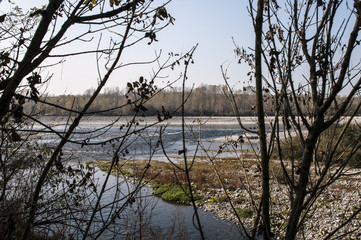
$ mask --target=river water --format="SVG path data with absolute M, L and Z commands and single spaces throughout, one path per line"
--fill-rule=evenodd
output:
M 193 223 L 194 211 L 193 207 L 186 205 L 168 203 L 152 195 L 152 189 L 144 187 L 140 191 L 136 196 L 136 204 L 127 207 L 117 224 L 124 225 L 122 232 L 130 231 L 133 238 L 133 231 L 137 231 L 139 227 L 139 219 L 141 214 L 143 225 L 151 228 L 155 237 L 148 237 L 143 235 L 143 239 L 200 239 L 200 232 L 195 228 Z M 238 226 L 231 222 L 217 220 L 215 214 L 198 209 L 200 220 L 206 239 L 240 239 L 242 235 Z M 113 200 L 115 193 L 108 190 L 102 202 L 103 205 Z M 110 231 L 103 234 L 101 239 L 114 239 L 114 234 Z M 126 193 L 131 188 L 128 183 L 123 182 L 121 192 Z M 108 185 L 111 186 L 120 181 L 111 175 Z M 105 175 L 103 172 L 97 172 L 95 176 L 99 179 L 100 184 Z M 116 239 L 130 239 L 126 236 L 122 235 Z M 105 216 L 108 214 L 107 209 L 102 211 L 102 215 Z M 139 239 L 135 237 L 134 239 Z
M 114 153 L 121 143 L 120 151 L 128 159 L 148 159 L 151 154 L 153 160 L 162 161 L 167 161 L 163 150 L 160 145 L 156 149 L 157 143 L 161 138 L 167 155 L 173 157 L 179 156 L 179 151 L 183 150 L 181 119 L 175 118 L 161 124 L 153 126 L 154 118 L 147 118 L 138 125 L 130 128 L 137 133 L 124 137 L 128 127 L 121 127 L 127 125 L 128 119 L 124 117 L 120 119 L 113 117 L 93 117 L 80 123 L 71 139 L 78 142 L 78 144 L 70 143 L 65 145 L 63 152 L 71 154 L 73 161 L 108 160 L 112 159 Z M 232 136 L 234 140 L 245 133 L 240 129 L 236 119 L 231 117 L 215 117 L 210 119 L 206 118 L 186 117 L 185 139 L 187 152 L 187 156 L 204 156 L 204 152 L 198 144 L 201 143 L 205 149 L 209 150 L 208 153 L 215 154 L 221 145 Z M 40 120 L 54 126 L 51 128 L 60 132 L 67 128 L 65 117 L 48 117 Z M 51 133 L 47 134 L 43 133 L 41 139 L 37 139 L 38 143 L 46 143 L 50 145 L 54 145 L 60 141 L 59 137 Z M 243 123 L 251 128 L 255 125 L 254 118 L 247 117 L 243 119 Z M 237 148 L 247 149 L 251 149 L 251 145 L 246 143 Z M 38 129 L 49 131 L 41 126 L 34 126 Z M 225 151 L 218 157 L 227 156 L 227 151 Z M 142 132 L 141 128 L 145 126 L 150 126 Z M 199 122 L 204 123 L 200 127 Z M 164 129 L 160 134 L 161 127 Z
M 75 131 L 76 133 L 71 138 L 75 143 L 67 143 L 63 149 L 64 156 L 68 156 L 72 162 L 81 162 L 93 160 L 111 160 L 115 151 L 119 150 L 120 155 L 125 159 L 148 159 L 152 154 L 152 160 L 167 161 L 164 151 L 160 146 L 159 141 L 162 141 L 167 156 L 173 159 L 179 159 L 181 150 L 183 149 L 181 119 L 175 118 L 161 125 L 151 126 L 154 119 L 148 118 L 129 128 L 137 133 L 126 136 L 128 118 L 104 117 L 98 117 L 84 120 Z M 206 153 L 199 146 L 200 141 L 212 156 L 218 153 L 219 147 L 231 136 L 235 139 L 244 134 L 240 129 L 235 118 L 227 117 L 219 117 L 210 119 L 186 118 L 187 127 L 184 134 L 188 156 L 196 155 L 202 157 Z M 185 234 L 187 239 L 199 239 L 200 236 L 193 223 L 193 208 L 189 206 L 171 204 L 151 195 L 151 189 L 145 187 L 140 194 L 146 195 L 145 200 L 151 205 L 152 213 L 149 219 L 153 228 L 165 234 L 174 226 L 176 232 Z M 238 228 L 232 223 L 216 220 L 214 214 L 199 209 L 201 221 L 207 239 L 239 239 L 241 235 Z M 37 124 L 34 128 L 45 131 L 36 138 L 37 143 L 53 146 L 60 141 L 58 136 L 52 133 L 45 133 L 49 130 Z M 40 120 L 51 125 L 54 130 L 62 132 L 67 128 L 67 119 L 63 117 L 48 117 Z M 244 118 L 242 123 L 254 129 L 254 118 Z M 99 170 L 95 175 L 100 185 L 104 180 L 104 173 Z M 112 186 L 119 181 L 111 175 L 108 185 Z M 103 204 L 114 199 L 111 194 L 103 198 Z M 226 157 L 231 155 L 231 151 L 224 151 L 217 157 Z M 246 149 L 251 149 L 251 144 L 243 144 L 237 148 Z M 145 131 L 140 131 L 143 126 L 150 126 Z M 112 238 L 111 232 L 105 238 Z M 172 239 L 178 238 L 174 234 Z

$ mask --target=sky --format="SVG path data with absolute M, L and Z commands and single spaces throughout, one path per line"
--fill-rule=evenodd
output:
M 225 84 L 220 66 L 227 70 L 227 75 L 230 85 L 236 89 L 241 89 L 249 84 L 247 73 L 250 69 L 246 63 L 238 64 L 238 59 L 235 55 L 233 39 L 236 44 L 252 53 L 254 38 L 254 32 L 251 19 L 247 10 L 248 0 L 172 0 L 166 7 L 168 12 L 175 18 L 175 22 L 157 34 L 157 42 L 148 45 L 149 39 L 146 39 L 135 46 L 125 50 L 121 59 L 121 63 L 149 61 L 155 58 L 156 54 L 162 51 L 161 62 L 166 60 L 169 52 L 178 53 L 185 53 L 198 43 L 198 46 L 194 54 L 194 64 L 189 67 L 186 85 L 190 87 L 197 87 L 203 84 L 220 85 Z M 66 94 L 82 94 L 87 90 L 96 87 L 99 79 L 96 64 L 96 57 L 88 55 L 68 58 L 61 64 L 46 69 L 41 72 L 43 79 L 52 74 L 51 80 L 43 86 L 40 92 L 53 95 Z M 105 87 L 124 89 L 127 83 L 138 80 L 141 75 L 148 79 L 158 66 L 154 65 L 138 65 L 120 69 L 115 72 Z M 94 41 L 91 43 L 77 42 L 55 51 L 55 53 L 72 52 L 87 46 L 94 49 L 100 35 L 94 35 Z M 183 69 L 172 72 L 165 72 L 161 74 L 162 78 L 157 80 L 156 84 L 161 87 L 178 78 Z M 35 0 L 29 1 L 11 0 L 16 4 L 22 7 L 25 11 L 34 6 L 40 7 L 48 2 L 48 0 Z M 84 27 L 75 25 L 70 29 L 69 34 L 74 36 L 85 30 Z M 9 11 L 8 0 L 1 0 L 0 5 L 0 14 Z M 299 79 L 306 73 L 304 68 L 299 68 Z M 354 54 L 353 62 L 358 63 L 360 54 Z M 341 24 L 343 19 L 335 19 L 335 24 Z M 340 14 L 341 18 L 348 15 L 348 11 Z M 182 82 L 178 81 L 174 86 L 180 87 Z M 154 0 L 162 3 L 167 0 Z M 50 60 L 47 64 L 55 63 Z M 361 51 L 358 47 L 357 53 Z
M 246 8 L 248 1 L 232 0 L 223 1 L 217 0 L 173 0 L 167 7 L 168 12 L 176 19 L 175 24 L 168 27 L 157 35 L 158 42 L 154 42 L 150 45 L 145 42 L 125 53 L 123 61 L 132 60 L 151 60 L 160 49 L 166 58 L 168 52 L 185 53 L 196 44 L 199 44 L 194 56 L 195 64 L 191 65 L 188 74 L 187 86 L 207 84 L 219 85 L 224 83 L 221 72 L 221 65 L 228 69 L 231 85 L 242 85 L 246 70 L 238 64 L 234 51 L 235 47 L 232 38 L 241 46 L 252 47 L 253 31 L 250 18 Z M 87 56 L 67 59 L 64 63 L 41 73 L 44 75 L 53 74 L 52 79 L 43 91 L 53 94 L 75 94 L 82 93 L 87 89 L 96 87 L 97 81 L 95 63 L 95 58 Z M 140 75 L 149 76 L 153 70 L 151 66 L 139 68 L 134 67 L 116 72 L 107 85 L 110 88 L 117 87 L 121 89 L 125 87 L 127 82 L 137 80 Z M 33 6 L 40 6 L 47 3 L 47 0 L 24 1 L 14 0 L 12 1 L 26 10 Z M 8 0 L 3 0 L 0 4 L 0 11 L 5 12 L 9 10 Z M 176 76 L 165 79 L 161 79 L 157 84 L 161 85 L 165 82 L 174 80 Z M 175 86 L 182 86 L 179 81 Z M 71 31 L 77 31 L 74 27 Z

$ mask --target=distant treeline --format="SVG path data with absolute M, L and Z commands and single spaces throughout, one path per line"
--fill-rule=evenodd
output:
M 203 85 L 194 89 L 187 89 L 185 92 L 186 103 L 185 104 L 185 115 L 190 116 L 232 116 L 236 115 L 230 100 L 224 92 L 228 92 L 225 86 L 219 85 Z M 130 93 L 128 95 L 126 90 L 121 90 L 118 88 L 104 90 L 104 93 L 99 94 L 95 101 L 90 108 L 88 112 L 93 112 L 97 115 L 132 115 L 134 112 L 134 105 L 126 103 L 132 98 Z M 182 92 L 180 88 L 171 88 L 159 92 L 146 102 L 144 106 L 147 110 L 143 113 L 147 116 L 153 116 L 164 109 L 169 112 L 174 116 L 181 115 L 180 107 L 182 103 Z M 47 97 L 42 99 L 43 101 L 69 109 L 80 111 L 91 95 L 92 90 L 87 90 L 84 94 L 78 95 L 64 95 Z M 251 116 L 255 115 L 255 109 L 256 101 L 254 91 L 250 87 L 232 92 L 237 105 L 239 116 Z M 40 102 L 35 105 L 28 105 L 27 109 L 35 107 L 36 111 L 43 115 L 66 115 L 70 114 L 67 110 Z M 275 104 L 271 98 L 265 98 L 265 110 L 267 115 L 274 115 L 273 109 Z M 352 108 L 356 108 L 356 102 L 360 102 L 358 98 L 353 103 Z
M 185 106 L 185 115 L 190 116 L 208 116 L 212 115 L 219 116 L 230 116 L 235 115 L 232 105 L 230 101 L 223 92 L 224 86 L 218 85 L 203 85 L 197 88 L 185 90 L 186 101 Z M 118 88 L 106 89 L 103 93 L 99 94 L 95 101 L 90 108 L 88 112 L 93 112 L 98 115 L 132 115 L 134 112 L 133 105 L 127 105 L 128 99 L 132 97 L 126 90 L 122 90 Z M 159 92 L 144 104 L 146 108 L 145 115 L 156 115 L 158 111 L 161 112 L 163 108 L 175 116 L 182 114 L 180 108 L 182 101 L 182 92 L 180 88 L 171 88 Z M 86 102 L 91 97 L 92 90 L 87 90 L 84 94 L 76 95 L 64 95 L 44 97 L 40 100 L 69 109 L 80 111 Z M 235 91 L 234 96 L 237 103 L 239 114 L 245 116 L 254 115 L 255 96 L 250 88 L 248 91 Z M 43 115 L 66 115 L 70 113 L 64 109 L 40 102 L 35 105 L 36 111 Z M 34 106 L 27 105 L 28 110 Z

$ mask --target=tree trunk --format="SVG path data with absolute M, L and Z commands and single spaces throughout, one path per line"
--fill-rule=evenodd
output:
M 46 14 L 44 14 L 42 18 L 25 55 L 23 59 L 19 64 L 19 66 L 15 73 L 13 77 L 6 81 L 3 92 L 0 98 L 0 120 L 5 116 L 9 109 L 10 104 L 11 100 L 14 95 L 16 90 L 23 79 L 26 75 L 30 73 L 33 69 L 39 65 L 40 63 L 36 66 L 31 66 L 31 63 L 34 58 L 40 51 L 40 46 L 51 22 L 53 17 L 63 0 L 53 0 L 49 2 L 46 11 L 45 9 Z
M 269 182 L 269 157 L 267 151 L 267 143 L 265 125 L 265 118 L 263 102 L 262 70 L 262 35 L 263 17 L 264 1 L 260 0 L 257 3 L 257 12 L 255 28 L 255 68 L 256 90 L 257 113 L 258 117 L 258 132 L 260 144 L 260 148 L 262 168 L 262 211 L 263 227 L 264 239 L 270 239 L 271 237 L 270 221 L 269 210 L 270 191 Z
M 313 157 L 313 153 L 315 148 L 318 136 L 313 131 L 305 141 L 305 145 L 302 158 L 302 162 L 300 168 L 300 177 L 298 183 L 296 187 L 296 195 L 295 200 L 292 204 L 292 209 L 288 223 L 286 235 L 285 239 L 291 240 L 295 239 L 298 229 L 298 225 L 300 216 L 303 209 L 303 204 L 306 194 L 306 188 L 308 184 L 309 180 L 309 172 Z

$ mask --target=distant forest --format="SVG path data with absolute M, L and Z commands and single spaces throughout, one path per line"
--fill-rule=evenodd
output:
M 235 113 L 230 100 L 226 97 L 229 93 L 225 85 L 202 85 L 193 89 L 187 89 L 185 92 L 186 101 L 185 106 L 185 116 L 234 116 Z M 88 112 L 92 112 L 96 115 L 132 115 L 134 112 L 134 105 L 126 103 L 135 97 L 127 94 L 127 90 L 122 90 L 117 87 L 112 89 L 106 89 L 103 93 L 99 94 L 94 103 L 90 108 Z M 69 111 L 52 106 L 52 104 L 76 111 L 80 111 L 90 97 L 93 90 L 89 89 L 82 94 L 76 95 L 68 95 L 50 96 L 42 98 L 37 104 L 27 105 L 26 107 L 28 111 L 35 111 L 43 115 L 68 115 Z M 162 109 L 167 111 L 174 116 L 179 116 L 181 113 L 180 108 L 182 101 L 182 89 L 176 87 L 163 90 L 157 93 L 143 105 L 146 109 L 144 115 L 149 116 L 153 116 L 162 111 Z M 254 109 L 256 103 L 254 90 L 250 87 L 232 92 L 237 105 L 238 111 L 241 116 L 251 116 L 255 115 Z M 265 93 L 265 112 L 269 115 L 275 115 L 270 109 L 274 109 L 272 98 Z M 351 108 L 354 109 L 359 99 L 355 99 Z M 42 103 L 44 102 L 51 103 L 50 104 Z M 357 113 L 360 115 L 361 111 Z

